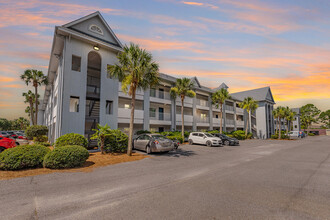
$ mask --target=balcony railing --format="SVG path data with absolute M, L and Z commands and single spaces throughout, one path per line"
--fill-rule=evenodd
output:
M 158 91 L 156 92 L 150 93 L 150 97 L 158 98 L 160 99 L 171 100 L 171 97 L 169 92 L 162 91 Z
M 226 119 L 226 124 L 229 125 L 234 125 L 234 123 L 235 123 L 233 119 Z
M 193 120 L 193 116 L 191 115 L 184 115 L 184 121 L 187 122 L 191 122 L 192 124 Z M 181 114 L 176 114 L 176 121 L 178 122 L 182 122 Z
M 100 94 L 100 87 L 93 85 L 87 85 L 87 93 L 92 94 Z
M 244 109 L 240 108 L 236 108 L 236 113 L 239 114 L 243 114 L 244 113 Z
M 151 120 L 157 120 L 166 121 L 170 121 L 171 119 L 171 114 L 169 113 L 160 113 L 150 112 L 150 114 L 149 115 Z
M 236 120 L 236 125 L 239 126 L 244 126 L 244 121 L 240 120 Z
M 119 108 L 118 109 L 118 118 L 123 118 L 130 119 L 131 109 Z M 144 117 L 144 111 L 142 110 L 136 110 L 135 108 L 134 114 L 134 118 L 137 119 L 143 119 Z
M 209 123 L 209 117 L 198 117 L 196 121 L 198 123 Z
M 197 99 L 196 101 L 196 105 L 207 107 L 211 106 L 209 105 L 209 101 L 207 100 Z
M 232 106 L 225 105 L 225 110 L 230 111 L 234 111 L 234 107 Z

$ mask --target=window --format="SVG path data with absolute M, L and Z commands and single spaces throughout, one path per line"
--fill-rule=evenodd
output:
M 80 72 L 81 70 L 81 57 L 80 57 L 73 55 L 72 56 L 72 69 L 73 71 L 77 71 Z
M 198 133 L 192 133 L 192 136 L 198 136 Z
M 113 113 L 113 101 L 106 101 L 106 114 L 110 114 L 109 115 Z
M 149 111 L 149 116 L 152 117 L 156 117 L 156 108 L 150 108 Z
M 124 104 L 124 108 L 126 109 L 130 109 L 130 105 L 128 104 Z
M 202 113 L 201 114 L 201 118 L 204 119 L 207 117 L 206 114 Z
M 214 115 L 217 117 L 215 118 L 219 118 L 219 115 L 218 114 Z
M 199 137 L 203 137 L 206 136 L 202 133 L 199 133 L 198 135 Z
M 70 112 L 79 112 L 79 97 L 70 96 Z
M 159 91 L 159 97 L 160 99 L 164 99 L 164 89 L 160 88 Z
M 150 97 L 156 97 L 156 89 L 154 88 L 150 88 Z
M 297 125 L 295 125 L 295 128 L 297 128 Z

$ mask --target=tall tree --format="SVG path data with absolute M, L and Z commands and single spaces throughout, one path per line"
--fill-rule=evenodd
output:
M 239 104 L 240 108 L 246 109 L 246 110 L 248 113 L 247 126 L 246 124 L 245 135 L 247 136 L 249 124 L 250 116 L 251 118 L 251 113 L 257 109 L 258 108 L 258 104 L 257 101 L 255 101 L 252 97 L 248 97 L 246 98 Z
M 181 115 L 182 125 L 181 130 L 182 136 L 182 140 L 184 140 L 184 101 L 186 96 L 191 97 L 195 97 L 196 93 L 193 91 L 194 85 L 192 81 L 188 78 L 187 78 L 183 77 L 185 78 L 180 78 L 176 80 L 176 82 L 175 86 L 170 89 L 170 93 L 173 98 L 175 98 L 178 96 L 180 97 L 181 101 Z
M 28 127 L 30 123 L 29 122 L 26 118 L 22 117 L 17 118 L 19 119 L 14 119 L 12 122 L 12 129 L 15 130 L 24 130 Z
M 282 123 L 282 119 L 285 118 L 286 112 L 286 108 L 281 106 L 278 106 L 273 112 L 273 117 L 277 119 L 278 129 L 278 139 L 281 139 L 281 133 Z
M 326 111 L 325 111 L 320 114 L 319 119 L 321 122 L 325 124 L 326 128 L 329 128 L 330 130 L 330 109 Z
M 291 122 L 294 120 L 296 113 L 293 111 L 288 107 L 286 107 L 285 110 L 285 118 L 287 127 L 286 134 L 287 136 L 288 134 L 288 133 L 290 130 Z
M 318 121 L 318 117 L 321 111 L 314 105 L 312 104 L 306 104 L 300 108 L 301 116 L 301 123 L 304 128 L 307 129 L 307 133 L 309 133 L 309 129 L 312 123 L 317 123 Z
M 223 104 L 226 102 L 224 101 L 230 98 L 230 96 L 228 90 L 224 88 L 220 88 L 222 89 L 216 91 L 212 96 L 212 103 L 216 105 L 216 108 L 219 108 L 220 106 L 220 134 L 222 134 L 222 127 L 223 109 Z
M 121 82 L 122 87 L 122 91 L 132 97 L 131 102 L 131 113 L 129 133 L 129 137 L 127 154 L 131 157 L 132 151 L 133 127 L 134 125 L 134 115 L 136 92 L 137 89 L 141 89 L 145 90 L 153 86 L 158 85 L 159 81 L 159 65 L 153 61 L 152 54 L 141 48 L 138 45 L 131 43 L 130 46 L 125 45 L 122 53 L 118 54 L 118 63 L 108 68 L 108 76 L 116 78 Z
M 0 118 L 0 130 L 5 130 L 3 131 L 10 130 L 11 128 L 11 122 L 8 120 L 4 118 Z
M 43 85 L 47 85 L 48 84 L 48 80 L 47 76 L 44 75 L 42 71 L 37 70 L 33 69 L 28 69 L 20 76 L 22 80 L 26 83 L 26 85 L 32 84 L 35 89 L 35 124 L 37 124 L 38 120 L 38 87 Z
M 25 99 L 24 103 L 29 103 L 29 112 L 30 110 L 29 114 L 32 124 L 35 125 L 36 123 L 34 115 L 35 111 L 35 107 L 34 109 L 33 105 L 35 101 L 35 94 L 30 90 L 26 93 L 21 94 L 25 97 Z

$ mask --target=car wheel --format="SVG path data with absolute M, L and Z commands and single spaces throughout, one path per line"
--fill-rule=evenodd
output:
M 7 149 L 3 147 L 0 147 L 0 153 L 4 151 L 5 150 Z
M 225 140 L 224 143 L 224 145 L 230 146 L 228 145 L 230 144 L 228 140 Z
M 193 145 L 193 140 L 192 139 L 188 139 L 190 140 L 188 141 L 190 145 Z
M 212 145 L 211 141 L 207 141 L 206 144 L 208 147 L 211 147 Z
M 18 142 L 14 143 L 18 146 L 21 144 Z
M 146 153 L 149 154 L 151 153 L 151 149 L 150 146 L 147 146 L 146 149 Z

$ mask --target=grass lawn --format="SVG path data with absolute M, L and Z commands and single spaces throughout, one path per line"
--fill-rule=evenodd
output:
M 133 153 L 131 157 L 126 154 L 127 153 L 121 154 L 118 153 L 114 154 L 107 154 L 103 155 L 99 152 L 91 153 L 88 159 L 85 164 L 81 167 L 77 168 L 65 169 L 53 170 L 55 169 L 42 168 L 22 170 L 14 171 L 4 171 L 0 170 L 0 180 L 2 180 L 22 177 L 39 175 L 52 173 L 57 172 L 91 172 L 95 168 L 119 163 L 128 162 L 139 160 L 149 157 L 149 156 L 144 155 L 137 153 Z

